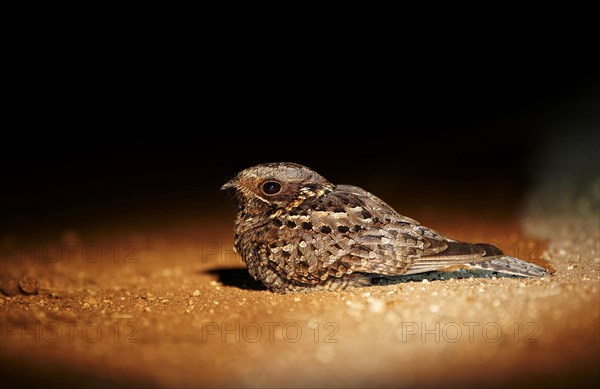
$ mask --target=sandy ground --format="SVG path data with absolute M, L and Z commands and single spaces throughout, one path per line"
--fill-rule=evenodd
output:
M 499 200 L 495 212 L 487 214 L 463 208 L 444 213 L 444 203 L 430 204 L 426 210 L 405 213 L 451 237 L 464 240 L 494 242 L 510 254 L 553 268 L 555 275 L 540 279 L 505 278 L 461 272 L 436 274 L 430 281 L 417 278 L 403 283 L 342 291 L 279 295 L 264 290 L 249 278 L 240 259 L 231 251 L 233 211 L 211 219 L 180 218 L 146 227 L 121 224 L 111 229 L 91 223 L 51 235 L 24 238 L 18 233 L 2 235 L 2 276 L 5 280 L 30 275 L 41 283 L 38 295 L 0 295 L 1 347 L 0 364 L 3 386 L 22 387 L 31 383 L 46 387 L 495 387 L 539 387 L 594 386 L 600 383 L 600 242 L 599 217 L 600 180 L 595 176 L 577 184 L 578 192 L 548 190 L 543 177 L 521 212 L 509 198 Z

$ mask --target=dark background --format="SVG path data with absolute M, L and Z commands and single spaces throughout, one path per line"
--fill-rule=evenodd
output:
M 55 112 L 37 125 L 14 129 L 3 135 L 1 228 L 32 226 L 47 221 L 68 220 L 86 215 L 118 218 L 131 212 L 158 216 L 187 210 L 194 216 L 200 217 L 231 206 L 218 187 L 241 169 L 266 161 L 292 161 L 312 167 L 333 182 L 357 184 L 373 191 L 418 195 L 420 190 L 456 193 L 458 188 L 504 185 L 523 192 L 532 181 L 532 161 L 548 137 L 557 132 L 577 132 L 582 128 L 597 127 L 598 73 L 587 70 L 551 70 L 518 67 L 509 72 L 464 70 L 454 74 L 406 74 L 406 82 L 361 89 L 350 95 L 348 85 L 332 94 L 313 92 L 293 96 L 273 94 L 263 101 L 258 90 L 235 96 L 234 102 L 223 98 L 232 93 L 228 90 L 179 108 L 195 114 L 180 121 L 175 110 L 156 116 L 157 106 L 145 107 L 121 117 L 123 110 L 109 105 L 101 109 L 76 106 Z

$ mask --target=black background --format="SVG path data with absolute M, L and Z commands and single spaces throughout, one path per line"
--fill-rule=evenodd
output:
M 333 182 L 357 184 L 372 190 L 390 185 L 401 192 L 404 184 L 436 187 L 448 182 L 469 185 L 486 185 L 496 182 L 508 182 L 525 188 L 531 180 L 530 163 L 551 132 L 577 132 L 579 126 L 597 126 L 598 79 L 596 70 L 563 70 L 516 66 L 510 71 L 466 69 L 438 74 L 427 72 L 400 75 L 387 85 L 384 79 L 373 79 L 373 86 L 340 81 L 329 85 L 321 78 L 323 89 L 299 90 L 302 81 L 267 90 L 256 84 L 210 89 L 215 92 L 178 96 L 177 102 L 165 103 L 138 98 L 127 107 L 116 92 L 92 101 L 28 113 L 38 117 L 37 121 L 12 128 L 3 134 L 2 226 L 27 225 L 43 220 L 91 212 L 114 216 L 131 208 L 159 215 L 186 203 L 200 216 L 230 205 L 218 188 L 241 169 L 266 161 L 292 161 L 312 167 Z

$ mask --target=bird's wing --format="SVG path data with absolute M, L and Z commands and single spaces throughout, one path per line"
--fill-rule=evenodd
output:
M 453 241 L 407 217 L 398 214 L 394 209 L 377 197 L 358 187 L 339 185 L 336 190 L 310 203 L 307 208 L 286 216 L 277 232 L 277 239 L 268 240 L 286 242 L 285 246 L 262 248 L 262 256 L 270 269 L 286 279 L 306 284 L 317 284 L 333 277 L 339 278 L 355 273 L 383 275 L 387 276 L 418 273 L 444 268 L 449 266 L 476 262 L 485 255 L 485 250 L 475 245 Z
M 356 233 L 352 238 L 366 249 L 361 259 L 369 256 L 365 264 L 363 259 L 360 266 L 356 266 L 356 271 L 386 275 L 411 274 L 436 270 L 451 266 L 482 261 L 487 251 L 480 245 L 454 241 L 431 229 L 421 225 L 416 221 L 398 213 L 389 205 L 374 195 L 358 187 L 344 185 L 336 187 L 335 196 L 353 197 L 361 204 L 362 212 L 349 212 L 352 218 L 360 221 L 365 228 Z

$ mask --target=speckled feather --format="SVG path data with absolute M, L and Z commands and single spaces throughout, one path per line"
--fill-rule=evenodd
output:
M 536 265 L 505 255 L 492 245 L 464 243 L 449 239 L 409 218 L 401 215 L 379 198 L 360 188 L 347 185 L 334 185 L 309 168 L 294 163 L 271 163 L 256 166 L 242 171 L 222 188 L 235 190 L 239 208 L 235 225 L 234 246 L 243 258 L 252 277 L 260 281 L 270 289 L 277 292 L 296 291 L 311 289 L 342 289 L 349 286 L 368 286 L 372 278 L 413 274 L 442 269 L 451 266 L 462 265 L 524 276 L 543 276 L 548 274 L 546 270 Z M 280 190 L 275 193 L 266 193 L 265 184 Z

